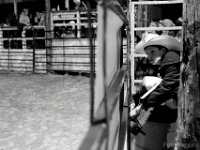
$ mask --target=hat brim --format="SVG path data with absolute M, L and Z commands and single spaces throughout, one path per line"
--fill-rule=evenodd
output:
M 145 48 L 147 48 L 149 46 L 162 46 L 168 49 L 169 50 L 181 51 L 181 47 L 180 42 L 176 39 L 170 36 L 166 35 L 160 35 L 160 36 L 153 38 L 145 43 L 139 45 L 138 48 L 136 47 L 137 48 L 136 51 L 136 52 L 140 52 L 139 51 L 143 52 Z
M 141 53 L 139 54 L 144 53 L 142 54 L 146 53 L 144 51 L 144 45 L 145 45 L 148 40 L 149 42 L 149 40 L 159 36 L 158 34 L 146 33 L 145 33 L 142 38 L 140 42 L 136 45 L 134 49 L 135 49 L 134 52 L 137 53 Z

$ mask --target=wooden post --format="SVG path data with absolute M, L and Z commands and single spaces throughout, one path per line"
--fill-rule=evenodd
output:
M 26 30 L 27 29 L 23 28 L 22 35 L 22 49 L 27 49 L 26 36 Z
M 0 49 L 3 49 L 3 32 L 1 28 L 0 29 Z
M 176 150 L 196 150 L 200 149 L 200 138 L 199 140 L 200 134 L 200 94 L 199 90 L 200 86 L 200 82 L 199 78 L 200 74 L 200 46 L 200 11 L 198 11 L 200 4 L 199 0 L 184 0 L 184 7 L 183 18 L 184 22 L 183 46 L 182 64 L 186 67 L 181 71 L 181 81 L 179 98 L 179 102 L 178 133 L 176 145 Z
M 51 7 L 50 0 L 45 0 L 45 5 L 46 15 L 45 19 L 46 25 L 46 49 L 47 53 L 46 51 L 47 57 L 47 71 L 50 69 L 48 65 L 50 63 L 51 59 L 51 37 L 52 39 L 51 32 L 52 32 L 51 29 L 51 13 L 50 15 L 51 11 Z
M 80 38 L 81 36 L 81 24 L 80 11 L 77 11 L 77 16 L 76 14 L 77 20 L 77 38 Z

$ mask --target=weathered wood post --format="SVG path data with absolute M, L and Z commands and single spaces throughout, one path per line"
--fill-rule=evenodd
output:
M 51 11 L 51 7 L 50 0 L 45 0 L 45 5 L 46 15 L 45 19 L 46 25 L 46 46 L 47 62 L 47 72 L 50 68 L 49 64 L 51 60 L 51 52 L 52 54 L 51 49 L 51 38 L 52 38 L 51 34 L 52 36 L 51 31 L 52 33 L 51 28 L 51 13 L 50 15 Z
M 200 134 L 200 94 L 199 90 L 200 86 L 199 80 L 200 70 L 200 11 L 197 10 L 200 8 L 200 4 L 199 0 L 184 0 L 183 24 L 184 28 L 183 37 L 183 49 L 182 60 L 181 81 L 179 97 L 179 113 L 178 132 L 176 144 L 175 149 L 178 150 L 200 150 L 200 138 L 199 140 Z
M 1 28 L 0 29 L 0 49 L 3 49 L 3 32 Z

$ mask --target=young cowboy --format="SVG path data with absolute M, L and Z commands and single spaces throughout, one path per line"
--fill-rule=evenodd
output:
M 148 120 L 144 126 L 143 130 L 146 134 L 145 136 L 140 134 L 137 135 L 133 145 L 133 150 L 164 150 L 174 145 L 175 132 L 175 128 L 171 127 L 176 125 L 175 124 L 177 117 L 177 94 L 179 86 L 180 70 L 180 43 L 174 38 L 170 36 L 166 35 L 156 35 L 150 39 L 136 46 L 137 50 L 141 51 L 142 49 L 146 53 L 151 63 L 158 66 L 157 75 L 159 77 L 162 79 L 161 83 L 156 87 L 154 91 L 149 94 L 146 98 L 142 100 L 142 104 L 144 109 L 149 109 L 147 108 L 153 107 L 154 108 Z M 146 86 L 148 86 L 148 81 L 146 81 Z

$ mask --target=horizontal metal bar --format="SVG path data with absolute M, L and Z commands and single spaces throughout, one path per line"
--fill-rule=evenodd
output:
M 147 57 L 147 55 L 145 54 L 141 54 L 133 53 L 133 57 L 137 57 L 135 58 L 140 57 Z
M 143 80 L 133 80 L 134 83 L 142 83 Z
M 0 59 L 0 62 L 2 60 L 15 61 L 15 63 L 18 63 L 16 61 L 20 61 L 33 62 L 33 59 Z M 7 56 L 10 57 L 12 56 Z M 10 61 L 10 63 L 11 63 L 11 62 Z
M 156 30 L 181 30 L 184 28 L 181 26 L 176 26 L 174 27 L 139 27 L 133 28 L 135 27 L 131 28 L 136 31 L 144 31 L 153 30 L 151 31 Z
M 90 66 L 90 61 L 86 62 L 65 62 L 61 61 L 63 62 L 56 61 L 58 62 L 52 61 L 48 64 L 53 64 L 51 63 L 56 64 L 64 64 L 62 65 L 66 64 L 64 65 L 69 64 L 75 64 L 86 65 Z M 96 62 L 95 64 L 97 64 Z
M 29 29 L 27 30 L 40 29 L 44 29 L 47 27 L 43 26 L 34 26 L 26 27 L 25 25 L 24 29 L 26 30 Z M 0 28 L 0 31 L 6 31 L 19 30 L 18 27 L 3 27 L 5 28 Z
M 145 1 L 131 2 L 131 4 L 136 5 L 154 5 L 169 4 L 183 4 L 183 0 L 174 0 L 172 1 Z
M 22 37 L 19 38 L 15 37 L 17 38 L 13 37 L 8 37 L 10 38 L 0 38 L 2 41 L 14 40 L 18 41 L 19 40 L 35 40 L 40 39 L 44 40 L 47 38 L 43 37 L 28 37 L 20 38 Z

